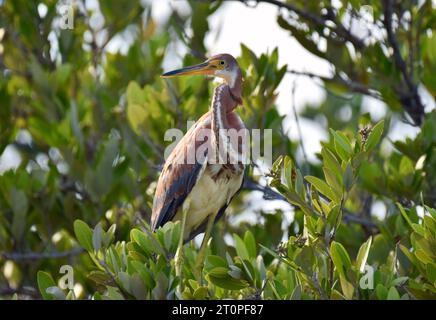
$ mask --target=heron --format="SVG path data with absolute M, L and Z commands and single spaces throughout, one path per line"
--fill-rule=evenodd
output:
M 166 160 L 157 183 L 153 204 L 151 226 L 153 231 L 162 226 L 169 221 L 181 221 L 181 235 L 175 258 L 176 275 L 182 277 L 183 245 L 199 234 L 205 232 L 194 266 L 194 274 L 200 284 L 207 246 L 214 223 L 220 219 L 234 197 L 242 187 L 245 169 L 243 158 L 245 147 L 241 141 L 235 143 L 234 139 L 230 141 L 227 133 L 232 129 L 237 132 L 246 128 L 236 110 L 237 106 L 242 104 L 241 92 L 242 88 L 242 75 L 241 70 L 235 58 L 229 54 L 219 54 L 211 57 L 202 63 L 164 73 L 161 77 L 166 78 L 193 75 L 204 75 L 221 78 L 223 82 L 214 89 L 209 111 L 197 120 L 175 147 Z M 205 131 L 211 134 L 205 135 Z

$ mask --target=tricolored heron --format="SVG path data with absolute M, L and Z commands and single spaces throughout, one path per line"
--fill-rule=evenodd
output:
M 242 160 L 243 145 L 238 142 L 234 144 L 228 138 L 227 132 L 231 129 L 238 131 L 245 129 L 244 124 L 235 110 L 238 105 L 242 104 L 241 92 L 242 82 L 242 76 L 241 71 L 235 58 L 228 54 L 220 54 L 212 57 L 200 64 L 168 72 L 161 76 L 165 78 L 188 75 L 207 75 L 221 78 L 225 81 L 215 88 L 210 108 L 188 131 L 176 146 L 167 159 L 158 181 L 153 206 L 151 222 L 153 231 L 169 221 L 181 221 L 182 234 L 176 256 L 176 272 L 181 278 L 181 265 L 183 257 L 183 245 L 200 233 L 205 232 L 204 237 L 197 257 L 194 273 L 200 282 L 207 245 L 213 225 L 223 214 L 234 196 L 242 186 L 245 166 Z M 225 147 L 226 159 L 239 159 L 236 161 L 217 161 L 216 156 L 222 152 Z M 210 130 L 210 139 L 204 139 L 204 130 Z M 201 160 L 196 153 L 203 146 L 201 153 Z M 203 148 L 206 142 L 208 148 Z M 188 161 L 194 157 L 195 161 Z

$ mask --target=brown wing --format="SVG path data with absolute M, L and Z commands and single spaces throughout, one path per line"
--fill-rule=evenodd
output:
M 196 140 L 201 129 L 210 129 L 210 114 L 208 112 L 193 125 L 171 153 L 166 162 L 159 178 L 154 199 L 151 221 L 152 230 L 156 230 L 167 222 L 172 220 L 194 186 L 202 170 L 202 163 L 197 162 L 192 156 L 196 152 L 197 148 L 205 142 L 208 138 Z M 188 159 L 194 159 L 194 164 L 192 160 L 188 163 Z

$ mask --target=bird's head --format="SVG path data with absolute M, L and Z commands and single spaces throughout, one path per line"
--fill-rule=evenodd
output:
M 208 59 L 204 62 L 199 64 L 171 71 L 163 74 L 161 77 L 166 78 L 187 75 L 206 75 L 213 76 L 221 78 L 231 87 L 236 87 L 237 83 L 241 81 L 241 72 L 238 64 L 235 58 L 229 54 L 218 54 Z

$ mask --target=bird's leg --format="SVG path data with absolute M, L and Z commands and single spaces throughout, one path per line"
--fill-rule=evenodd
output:
M 178 277 L 180 282 L 179 283 L 177 291 L 178 290 L 180 294 L 180 296 L 183 291 L 183 279 L 182 272 L 184 256 L 183 250 L 184 242 L 184 237 L 185 229 L 187 214 L 189 209 L 190 203 L 189 199 L 186 199 L 182 207 L 182 212 L 181 231 L 177 250 L 175 258 L 175 263 L 176 277 Z
M 217 214 L 216 213 L 212 215 L 209 218 L 203 240 L 199 251 L 197 256 L 195 265 L 194 270 L 195 276 L 197 279 L 198 284 L 201 285 L 202 281 L 202 272 L 203 270 L 205 257 L 207 249 L 207 245 L 210 238 L 212 228 Z

